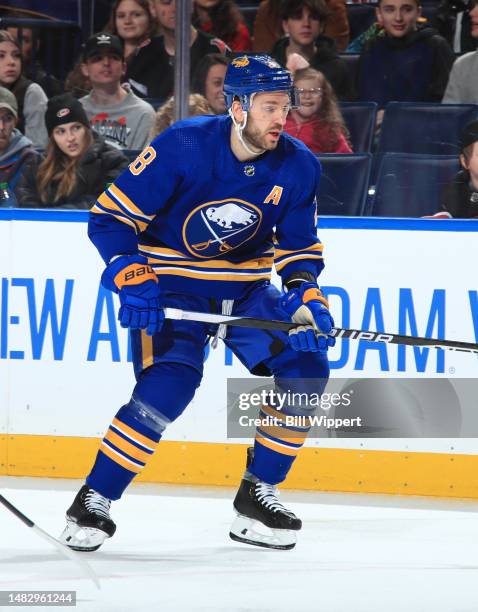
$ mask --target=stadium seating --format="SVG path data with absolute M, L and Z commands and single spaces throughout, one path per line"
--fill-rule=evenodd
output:
M 377 153 L 394 152 L 419 154 L 446 155 L 459 153 L 459 137 L 461 129 L 471 120 L 478 118 L 478 105 L 470 104 L 462 105 L 456 104 L 389 102 L 386 107 L 377 149 Z
M 372 216 L 393 217 L 419 217 L 433 214 L 439 210 L 441 194 L 446 184 L 451 181 L 453 177 L 459 169 L 458 155 L 444 155 L 437 156 L 394 153 L 386 153 L 382 157 L 378 173 L 378 177 L 371 209 Z
M 350 142 L 355 153 L 370 152 L 375 127 L 377 107 L 377 104 L 373 102 L 340 102 L 340 109 L 350 134 Z
M 319 186 L 318 197 L 318 205 L 319 215 L 340 215 L 359 216 L 363 215 L 367 197 L 372 157 L 368 152 L 359 154 L 324 154 L 316 156 L 322 165 L 322 174 Z
M 350 29 L 350 41 L 352 41 L 358 36 L 367 30 L 376 20 L 376 4 L 368 3 L 364 4 L 347 4 L 347 11 Z

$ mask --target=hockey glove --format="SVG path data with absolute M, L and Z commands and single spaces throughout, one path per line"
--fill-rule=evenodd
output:
M 335 338 L 329 335 L 331 330 L 334 326 L 334 321 L 328 309 L 328 303 L 315 282 L 304 282 L 300 287 L 292 289 L 285 294 L 280 303 L 281 307 L 291 318 L 293 323 L 297 323 L 301 326 L 289 332 L 289 340 L 293 349 L 297 351 L 327 351 L 328 347 L 335 345 Z
M 147 335 L 153 335 L 161 330 L 164 319 L 164 312 L 160 305 L 160 291 L 157 276 L 149 265 L 145 257 L 137 255 L 122 255 L 110 263 L 106 268 L 101 278 L 101 282 L 104 287 L 118 293 L 120 300 L 120 308 L 118 318 L 122 327 L 134 329 L 145 329 Z

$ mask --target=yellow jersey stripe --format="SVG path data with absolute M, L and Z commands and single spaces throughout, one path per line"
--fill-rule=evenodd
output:
M 141 472 L 142 467 L 128 460 L 118 453 L 113 450 L 103 443 L 102 443 L 99 450 L 102 452 L 112 460 L 126 469 L 137 474 Z
M 126 440 L 110 429 L 109 429 L 105 437 L 105 439 L 112 443 L 116 448 L 126 453 L 129 457 L 145 463 L 148 461 L 151 456 L 151 454 L 139 449 L 135 446 Z
M 112 421 L 112 425 L 117 428 L 120 432 L 146 448 L 149 450 L 154 451 L 158 443 L 141 434 L 122 422 L 115 416 Z

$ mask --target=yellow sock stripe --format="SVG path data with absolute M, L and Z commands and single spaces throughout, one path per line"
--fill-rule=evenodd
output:
M 265 426 L 261 425 L 260 428 L 261 431 L 277 439 L 286 444 L 293 444 L 302 445 L 305 441 L 308 431 L 297 432 L 284 427 L 273 425 L 267 425 Z
M 142 365 L 143 369 L 145 369 L 153 364 L 153 340 L 152 336 L 147 335 L 145 330 L 141 330 L 141 336 L 142 358 Z
M 278 420 L 285 425 L 285 418 L 286 416 L 283 411 L 280 411 L 266 405 L 262 405 L 261 408 L 261 412 L 262 412 Z
M 300 449 L 296 449 L 289 447 L 285 446 L 281 444 L 265 438 L 261 436 L 259 432 L 256 432 L 256 436 L 255 440 L 259 443 L 268 448 L 276 452 L 287 455 L 292 456 L 296 456 Z
M 106 434 L 105 439 L 109 441 L 116 447 L 127 454 L 127 455 L 144 463 L 148 461 L 151 456 L 151 454 L 139 449 L 135 446 L 120 436 L 110 429 Z
M 100 446 L 100 451 L 102 452 L 112 460 L 121 466 L 129 471 L 137 474 L 141 472 L 142 467 L 128 460 L 102 442 Z
M 114 417 L 112 423 L 113 425 L 118 428 L 121 432 L 125 434 L 136 442 L 144 446 L 149 450 L 154 451 L 158 443 L 141 434 L 122 422 L 116 417 Z

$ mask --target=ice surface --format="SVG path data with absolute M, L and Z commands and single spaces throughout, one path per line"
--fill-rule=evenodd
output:
M 235 492 L 231 489 L 136 485 L 121 500 L 112 505 L 112 515 L 118 526 L 116 535 L 97 552 L 83 554 L 100 578 L 103 589 L 99 592 L 70 560 L 62 558 L 57 551 L 0 505 L 0 590 L 77 590 L 77 610 L 101 612 L 144 611 L 179 612 L 296 612 L 477 612 L 478 605 L 478 503 L 376 496 L 283 492 L 281 499 L 304 520 L 297 547 L 291 551 L 271 551 L 234 543 L 227 535 L 233 518 L 231 501 Z M 17 478 L 0 478 L 1 493 L 44 530 L 58 537 L 64 525 L 64 514 L 81 482 Z

